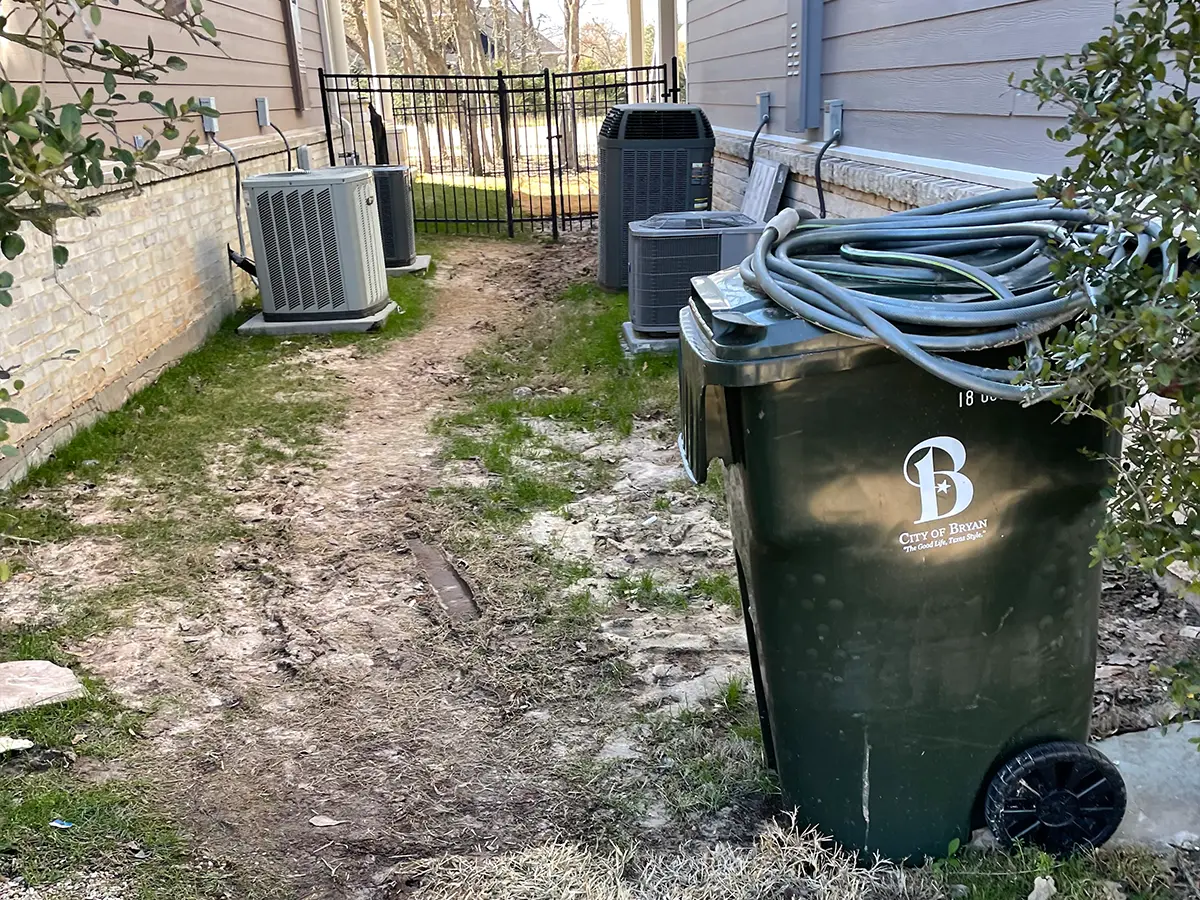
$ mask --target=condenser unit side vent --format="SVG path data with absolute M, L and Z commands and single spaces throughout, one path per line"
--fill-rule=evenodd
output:
M 389 301 L 374 188 L 369 170 L 342 169 L 257 176 L 246 180 L 245 189 L 250 211 L 251 236 L 258 268 L 264 315 L 268 320 L 316 320 L 369 316 L 383 308 Z

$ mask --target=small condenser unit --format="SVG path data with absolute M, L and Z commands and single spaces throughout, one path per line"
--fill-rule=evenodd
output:
M 244 185 L 265 321 L 307 321 L 363 318 L 378 312 L 390 303 L 373 174 L 368 168 L 338 168 L 260 175 L 246 179 Z
M 374 167 L 374 174 L 385 265 L 389 268 L 410 266 L 416 258 L 416 249 L 412 181 L 410 169 L 406 166 Z
M 715 142 L 712 127 L 700 107 L 676 104 L 625 104 L 611 108 L 601 126 L 598 139 L 600 208 L 598 284 L 615 291 L 628 284 L 628 225 L 666 211 L 707 210 L 711 204 L 713 161 Z
M 660 214 L 629 225 L 629 300 L 630 322 L 634 331 L 650 334 L 678 333 L 680 311 L 689 301 L 692 277 L 705 276 L 737 265 L 752 252 L 765 224 L 744 214 L 735 212 L 685 212 Z

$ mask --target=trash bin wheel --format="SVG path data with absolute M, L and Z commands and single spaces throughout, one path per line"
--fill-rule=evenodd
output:
M 985 802 L 985 818 L 994 836 L 1006 847 L 1018 842 L 1034 845 L 1054 854 L 1066 855 L 1076 850 L 1100 846 L 1115 833 L 1126 810 L 1126 792 L 1123 780 L 1115 765 L 1101 753 L 1082 743 L 1063 741 L 1041 744 L 1026 750 L 1004 764 L 990 783 Z

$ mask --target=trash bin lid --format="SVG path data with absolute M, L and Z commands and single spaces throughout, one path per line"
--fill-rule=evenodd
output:
M 809 353 L 851 346 L 863 346 L 863 341 L 832 333 L 790 313 L 744 283 L 738 268 L 731 268 L 706 276 L 693 278 L 692 310 L 697 313 L 712 357 L 723 360 L 744 361 Z

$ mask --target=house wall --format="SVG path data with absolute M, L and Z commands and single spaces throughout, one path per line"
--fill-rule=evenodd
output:
M 822 98 L 844 101 L 844 143 L 848 146 L 1027 172 L 1049 172 L 1062 166 L 1063 148 L 1045 136 L 1057 120 L 1038 111 L 1033 100 L 1008 86 L 1009 73 L 1028 74 L 1040 56 L 1062 56 L 1098 35 L 1113 17 L 1113 0 L 826 0 L 824 5 Z M 783 133 L 788 89 L 800 79 L 786 77 L 790 22 L 796 21 L 803 0 L 688 0 L 688 76 L 690 101 L 701 104 L 716 126 L 750 131 L 756 126 L 755 93 L 764 90 L 772 93 L 771 133 Z
M 147 88 L 159 99 L 213 96 L 221 113 L 220 136 L 223 141 L 260 134 L 256 119 L 255 97 L 267 96 L 273 122 L 285 131 L 318 126 L 323 122 L 317 72 L 324 64 L 317 0 L 300 0 L 304 71 L 304 108 L 299 107 L 294 94 L 284 21 L 282 0 L 204 0 L 204 12 L 217 29 L 220 47 L 195 42 L 179 28 L 131 4 L 104 7 L 98 34 L 125 46 L 145 48 L 147 36 L 153 40 L 156 57 L 164 59 L 174 53 L 188 62 L 187 70 L 164 75 L 158 85 L 119 81 L 131 98 Z M 8 75 L 14 82 L 33 83 L 41 82 L 41 59 L 28 50 L 9 44 L 1 50 Z M 66 101 L 74 92 L 61 71 L 48 71 L 47 88 L 54 98 Z M 143 124 L 155 125 L 155 119 L 123 117 L 120 128 L 127 136 L 139 132 Z M 81 88 L 101 81 L 72 75 Z M 154 114 L 142 106 L 138 115 Z
M 102 199 L 100 217 L 63 222 L 60 237 L 72 250 L 68 264 L 55 273 L 48 238 L 29 228 L 22 230 L 28 249 L 6 268 L 14 274 L 13 305 L 0 311 L 0 365 L 17 368 L 13 375 L 27 384 L 14 404 L 30 417 L 30 424 L 12 427 L 11 434 L 23 455 L 0 460 L 0 485 L 10 483 L 103 413 L 117 408 L 131 395 L 204 340 L 253 288 L 250 280 L 229 265 L 226 244 L 238 245 L 233 201 L 234 171 L 226 154 L 218 151 L 180 164 L 133 196 L 111 195 Z M 234 141 L 245 176 L 286 169 L 283 143 L 275 136 Z M 308 143 L 316 166 L 328 162 L 323 130 L 291 132 L 292 143 Z

